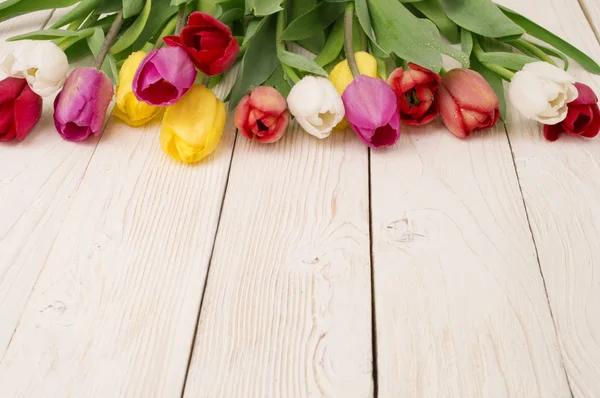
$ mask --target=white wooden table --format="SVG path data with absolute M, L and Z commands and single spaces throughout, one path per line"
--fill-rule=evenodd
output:
M 157 123 L 135 130 L 111 118 L 102 136 L 79 145 L 63 141 L 53 129 L 49 107 L 42 122 L 22 144 L 0 144 L 0 398 L 109 397 L 342 397 L 527 397 L 600 398 L 600 138 L 590 141 L 564 136 L 554 143 L 544 142 L 539 126 L 525 121 L 511 108 L 509 123 L 461 142 L 439 125 L 419 129 L 405 128 L 401 141 L 393 149 L 369 151 L 348 131 L 321 142 L 294 128 L 278 145 L 262 146 L 237 136 L 231 122 L 216 155 L 198 166 L 177 165 L 160 151 Z M 591 0 L 501 0 L 503 4 L 524 13 L 600 60 L 600 6 Z M 0 39 L 42 27 L 47 11 L 0 24 Z M 600 79 L 574 66 L 574 75 L 600 93 Z M 10 51 L 11 44 L 1 43 L 0 54 Z

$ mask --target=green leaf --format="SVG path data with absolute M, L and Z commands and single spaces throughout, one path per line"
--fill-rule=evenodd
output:
M 308 38 L 312 36 L 317 32 L 323 31 L 335 21 L 344 11 L 344 5 L 340 3 L 320 3 L 304 14 L 293 20 L 287 27 L 279 39 L 284 40 L 299 40 Z
M 97 8 L 96 13 L 101 14 L 99 15 L 118 12 L 123 6 L 123 1 L 121 0 L 103 0 L 100 6 Z
M 81 0 L 7 0 L 0 3 L 0 22 L 13 18 L 17 16 L 37 11 L 58 8 L 69 7 Z
M 87 40 L 88 45 L 95 58 L 97 57 L 100 50 L 105 39 L 104 31 L 100 28 L 95 28 L 93 33 Z M 116 63 L 114 58 L 111 54 L 107 54 L 106 58 L 103 63 L 102 69 L 111 79 L 113 83 L 117 84 L 118 74 Z
M 497 75 L 488 69 L 484 66 L 473 56 L 471 59 L 471 68 L 481 74 L 486 80 L 490 85 L 496 94 L 499 100 L 500 117 L 503 122 L 506 122 L 507 118 L 507 110 L 503 80 Z
M 448 17 L 459 26 L 477 34 L 488 37 L 501 38 L 518 38 L 526 32 L 518 25 L 505 16 L 499 8 L 494 3 L 489 0 L 439 0 Z
M 307 58 L 301 55 L 289 52 L 284 50 L 278 54 L 279 59 L 282 63 L 294 68 L 324 77 L 328 76 L 327 72 L 319 65 L 314 61 Z
M 566 72 L 569 68 L 569 60 L 567 56 L 561 52 L 549 47 L 536 43 L 531 43 L 543 51 L 548 55 L 552 57 L 558 58 L 562 60 L 564 64 L 563 68 Z
M 473 38 L 471 32 L 463 28 L 460 29 L 461 41 L 461 48 L 464 53 L 468 56 L 470 57 L 473 49 Z
M 452 43 L 459 43 L 459 35 L 458 26 L 450 19 L 448 17 L 442 8 L 438 0 L 424 0 L 413 3 L 412 6 L 418 10 L 426 17 L 436 24 L 442 34 Z
M 273 16 L 263 18 L 254 35 L 248 43 L 248 46 L 243 58 L 236 82 L 232 90 L 230 101 L 230 106 L 235 107 L 242 97 L 251 89 L 264 83 L 272 74 L 279 64 L 276 46 L 276 18 Z
M 267 16 L 278 12 L 282 10 L 281 4 L 283 0 L 246 0 L 246 9 L 250 12 L 256 16 Z
M 589 72 L 596 74 L 600 74 L 600 65 L 590 57 L 569 43 L 539 25 L 519 14 L 509 9 L 499 6 L 506 16 L 527 31 L 528 34 L 550 45 L 576 61 L 585 69 Z
M 50 28 L 55 29 L 62 27 L 71 23 L 81 18 L 87 17 L 90 13 L 96 9 L 101 2 L 101 0 L 82 0 L 78 5 L 73 8 L 52 25 Z
M 500 52 L 485 52 L 481 54 L 476 54 L 479 61 L 483 63 L 495 64 L 503 67 L 513 71 L 518 71 L 522 69 L 526 64 L 536 62 L 539 60 L 526 55 L 514 53 Z
M 417 18 L 396 0 L 369 0 L 369 8 L 378 45 L 387 53 L 393 52 L 406 61 L 411 62 L 438 73 L 442 66 L 442 53 L 451 56 L 467 67 L 470 59 L 462 52 L 442 42 L 436 27 L 431 21 Z
M 370 14 L 368 5 L 367 0 L 355 0 L 355 8 L 357 17 L 362 28 L 365 33 L 371 41 L 376 41 L 375 37 L 374 37 Z
M 292 87 L 290 83 L 287 79 L 281 65 L 279 65 L 275 70 L 271 76 L 264 82 L 264 85 L 269 86 L 274 88 L 281 93 L 284 98 L 287 98 L 290 92 Z
M 325 46 L 319 54 L 315 60 L 317 64 L 323 67 L 334 61 L 338 57 L 342 51 L 344 43 L 344 18 L 342 17 L 335 23 L 332 29 L 328 38 Z
M 171 0 L 170 5 L 173 6 L 178 6 L 182 4 L 186 4 L 191 2 L 193 0 Z
M 209 14 L 214 16 L 218 14 L 219 5 L 218 7 L 219 0 L 198 0 L 197 2 L 196 9 L 201 12 Z
M 169 0 L 153 0 L 151 10 L 145 25 L 142 31 L 136 40 L 132 45 L 132 51 L 138 51 L 148 42 L 158 37 L 162 30 L 162 29 L 167 23 L 178 11 L 178 7 L 169 6 Z
M 113 45 L 110 51 L 114 54 L 123 51 L 132 45 L 140 35 L 144 29 L 150 13 L 152 6 L 152 0 L 146 0 L 144 8 L 135 21 L 121 36 Z
M 6 40 L 8 42 L 12 41 L 25 40 L 52 40 L 65 37 L 70 37 L 77 36 L 79 32 L 67 30 L 53 29 L 48 29 L 28 33 L 20 35 L 14 36 Z
M 75 36 L 69 37 L 65 37 L 57 41 L 56 44 L 64 51 L 66 50 L 80 41 L 94 34 L 94 28 L 90 28 L 78 31 L 77 31 Z
M 65 50 L 69 63 L 73 63 L 84 57 L 92 55 L 91 51 L 86 41 L 81 40 L 76 43 Z
M 123 2 L 123 14 L 124 18 L 129 18 L 134 16 L 141 12 L 144 6 L 144 0 L 122 0 Z

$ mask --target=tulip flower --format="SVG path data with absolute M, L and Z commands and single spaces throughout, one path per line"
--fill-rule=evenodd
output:
M 574 85 L 575 80 L 570 74 L 555 66 L 545 62 L 535 62 L 526 65 L 523 69 L 514 75 L 509 86 L 509 98 L 517 110 L 526 118 L 535 120 L 547 125 L 552 125 L 560 123 L 567 118 L 568 108 L 567 104 L 576 99 L 578 92 Z
M 489 83 L 477 72 L 467 69 L 454 69 L 443 75 L 436 99 L 437 106 L 443 123 L 454 135 L 460 138 L 467 138 L 472 131 L 490 128 L 494 126 L 499 118 L 499 100 Z
M 56 98 L 54 105 L 54 122 L 57 130 L 62 137 L 69 141 L 81 141 L 86 139 L 91 135 L 96 135 L 100 133 L 107 110 L 113 95 L 113 85 L 109 77 L 101 71 L 88 67 L 82 67 L 74 70 L 68 77 L 63 89 Z
M 174 105 L 167 108 L 164 115 L 160 133 L 160 141 L 162 149 L 167 155 L 176 160 L 187 163 L 198 162 L 214 152 L 220 141 L 224 129 L 226 118 L 226 109 L 224 103 L 218 99 L 211 90 L 202 85 L 194 85 L 184 97 Z
M 544 125 L 544 137 L 549 141 L 556 141 L 562 132 L 572 135 L 582 136 L 583 137 L 592 138 L 598 135 L 600 128 L 600 110 L 598 104 L 598 98 L 589 86 L 581 83 L 574 83 L 575 86 L 578 91 L 578 98 L 568 104 L 568 112 L 566 117 L 561 123 L 554 125 Z
M 0 81 L 0 141 L 8 141 L 14 139 L 23 140 L 38 122 L 42 113 L 42 100 L 40 96 L 34 93 L 28 85 L 26 79 L 19 79 L 10 77 Z
M 343 93 L 342 98 L 346 112 L 346 117 L 351 127 L 362 141 L 370 147 L 375 148 L 394 145 L 400 137 L 400 118 L 395 94 L 389 86 L 382 80 L 359 74 L 352 82 Z
M 289 94 L 287 100 L 290 112 L 296 119 L 306 132 L 318 138 L 323 139 L 329 136 L 333 128 L 344 118 L 345 112 L 344 105 L 340 96 L 331 82 L 325 78 L 319 77 L 307 76 L 294 85 Z
M 236 108 L 234 117 L 236 128 L 246 137 L 250 139 L 256 138 L 259 143 L 272 143 L 277 141 L 282 137 L 286 130 L 289 123 L 290 116 L 285 98 L 278 91 L 271 87 L 261 86 L 256 88 L 248 95 L 244 96 Z
M 138 100 L 154 106 L 165 106 L 174 104 L 191 88 L 195 81 L 197 72 L 192 61 L 187 53 L 183 48 L 177 47 L 166 47 L 160 49 L 151 51 L 142 61 L 134 76 L 132 86 L 134 95 Z
M 198 69 L 208 76 L 218 75 L 229 69 L 236 59 L 239 52 L 239 45 L 228 26 L 216 19 L 211 15 L 199 12 L 193 12 L 189 17 L 187 26 L 183 28 L 179 36 L 168 36 L 164 38 L 165 43 L 170 46 L 178 46 L 185 49 Z
M 116 90 L 116 101 L 113 113 L 116 117 L 133 127 L 141 126 L 149 122 L 163 111 L 163 108 L 150 105 L 140 101 L 136 97 L 133 92 L 133 82 L 136 71 L 146 55 L 142 50 L 131 54 L 123 64 L 119 73 L 119 84 Z
M 423 125 L 429 123 L 435 119 L 438 113 L 437 109 L 434 104 L 434 98 L 440 83 L 440 76 L 434 72 L 409 62 L 407 71 L 402 68 L 398 68 L 388 77 L 388 83 L 396 95 L 402 121 L 411 125 Z
M 38 41 L 34 42 L 24 42 L 17 46 L 14 52 L 7 54 L 0 62 L 0 69 L 6 76 L 26 79 L 33 92 L 43 97 L 49 96 L 55 93 L 62 88 L 66 79 L 69 66 L 67 57 L 63 51 L 53 43 L 49 41 Z

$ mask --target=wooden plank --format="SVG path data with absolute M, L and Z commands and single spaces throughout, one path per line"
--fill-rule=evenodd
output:
M 237 141 L 226 198 L 200 319 L 184 397 L 368 397 L 373 396 L 371 330 L 368 206 L 367 150 L 351 132 L 333 134 L 328 140 L 320 141 L 296 128 L 274 145 L 263 145 L 251 142 L 240 136 Z
M 586 17 L 591 27 L 600 42 L 600 3 L 595 0 L 578 0 Z
M 597 313 L 600 305 L 600 209 L 596 204 L 600 193 L 600 139 L 589 140 L 564 136 L 554 143 L 544 142 L 540 125 L 522 119 L 515 109 L 511 109 L 508 131 L 523 192 L 556 325 L 565 364 L 574 397 L 600 397 L 600 318 Z M 600 47 L 582 11 L 575 0 L 533 0 L 525 2 L 518 0 L 502 0 L 502 3 L 518 11 L 563 37 L 586 52 L 596 60 L 600 60 Z M 571 71 L 577 79 L 591 86 L 596 93 L 600 93 L 600 77 L 588 74 L 575 63 Z
M 212 248 L 232 153 L 234 130 L 229 123 L 217 153 L 200 165 L 188 166 L 171 161 L 160 149 L 158 121 L 137 130 L 111 118 L 89 165 L 63 161 L 58 171 L 52 163 L 46 162 L 52 178 L 63 182 L 60 170 L 76 169 L 86 175 L 73 192 L 69 212 L 61 214 L 62 227 L 56 237 L 52 237 L 45 254 L 35 254 L 35 247 L 23 248 L 29 262 L 42 270 L 27 305 L 9 346 L 0 363 L 0 397 L 65 396 L 99 397 L 142 396 L 172 397 L 181 395 L 209 259 Z M 35 201 L 25 210 L 38 212 L 45 218 L 56 218 L 54 210 L 37 209 Z M 46 185 L 38 195 L 44 198 L 57 194 L 52 185 Z M 93 144 L 71 144 L 69 148 L 93 148 Z M 43 146 L 45 152 L 52 152 L 53 146 Z M 63 144 L 56 136 L 52 145 Z M 16 235 L 9 243 L 24 238 Z M 19 187 L 27 187 L 22 180 Z
M 383 397 L 568 397 L 569 390 L 543 285 L 504 128 L 500 125 L 490 131 L 475 134 L 468 140 L 459 140 L 439 124 L 424 128 L 406 128 L 400 142 L 393 149 L 373 151 L 371 155 L 374 284 L 377 332 L 378 394 Z

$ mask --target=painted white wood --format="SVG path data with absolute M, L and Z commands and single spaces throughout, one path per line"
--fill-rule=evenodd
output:
M 468 140 L 459 140 L 438 124 L 423 128 L 405 128 L 400 142 L 393 149 L 373 151 L 371 157 L 374 281 L 376 316 L 379 393 L 381 397 L 465 398 L 488 397 L 568 397 L 569 392 L 550 313 L 520 193 L 504 128 L 500 125 L 490 131 L 475 134 Z
M 579 0 L 581 6 L 591 26 L 599 41 L 600 41 L 600 2 L 593 0 Z
M 5 155 L 17 158 L 17 151 L 30 152 L 31 165 L 15 169 L 2 180 L 7 184 L 0 191 L 8 204 L 0 210 L 11 217 L 13 228 L 2 241 L 7 272 L 3 275 L 2 286 L 12 299 L 3 301 L 2 311 L 12 313 L 11 305 L 26 306 L 6 351 L 0 358 L 0 397 L 173 397 L 181 394 L 209 260 L 213 244 L 233 146 L 234 128 L 229 122 L 217 153 L 201 164 L 190 166 L 176 163 L 161 152 L 158 136 L 159 126 L 157 121 L 144 128 L 133 129 L 111 118 L 95 151 L 95 142 L 79 144 L 66 143 L 47 129 L 47 141 L 29 140 L 24 147 L 4 148 Z M 38 278 L 33 289 L 18 279 L 30 273 Z M 82 151 L 94 152 L 91 161 L 82 161 L 75 155 Z
M 575 397 L 598 398 L 600 394 L 600 241 L 600 207 L 596 205 L 600 194 L 600 138 L 589 140 L 581 138 L 563 136 L 555 143 L 547 143 L 543 138 L 540 125 L 522 119 L 515 109 L 511 109 L 508 130 L 539 256 L 558 333 L 561 348 L 572 391 Z M 576 1 L 552 0 L 532 0 L 525 2 L 518 0 L 502 0 L 503 4 L 507 5 L 546 27 L 580 48 L 600 62 L 600 46 Z M 589 74 L 574 64 L 571 70 L 578 80 L 590 85 L 596 93 L 600 93 L 600 78 Z
M 295 128 L 276 144 L 262 145 L 238 136 L 221 223 L 219 229 L 184 397 L 373 397 L 368 204 L 367 150 L 351 132 L 335 133 L 328 139 L 321 141 Z

